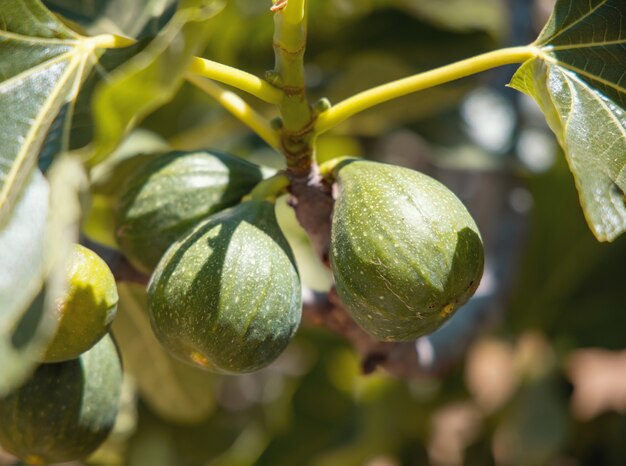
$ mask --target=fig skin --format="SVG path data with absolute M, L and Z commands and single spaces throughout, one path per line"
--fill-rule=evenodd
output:
M 76 358 L 92 347 L 108 332 L 117 312 L 118 296 L 115 279 L 107 264 L 94 252 L 79 244 L 75 244 L 66 268 L 66 288 L 64 294 L 57 302 L 55 313 L 58 319 L 58 327 L 55 335 L 42 358 L 42 362 L 60 362 Z
M 436 330 L 463 304 L 475 293 L 483 272 L 484 256 L 482 240 L 476 224 L 460 200 L 441 183 L 421 173 L 402 167 L 349 158 L 335 167 L 337 186 L 337 199 L 333 210 L 330 259 L 337 291 L 348 312 L 362 328 L 375 337 L 384 341 L 409 341 Z
M 116 210 L 115 233 L 117 243 L 133 266 L 147 275 L 151 274 L 165 251 L 175 242 L 212 214 L 237 204 L 259 181 L 274 172 L 227 153 L 215 151 L 203 151 L 189 152 L 177 151 L 161 154 L 133 172 L 123 187 Z
M 122 383 L 122 368 L 118 351 L 112 338 L 108 335 L 78 358 L 58 363 L 41 364 L 25 384 L 0 400 L 0 443 L 4 449 L 30 464 L 44 464 L 72 461 L 87 457 L 102 444 L 112 429 L 118 412 Z
M 148 287 L 148 307 L 152 326 L 158 339 L 171 354 L 185 362 L 210 371 L 225 373 L 245 373 L 255 371 L 273 362 L 287 346 L 298 327 L 301 316 L 301 287 L 292 252 L 276 221 L 274 204 L 266 201 L 250 200 L 214 215 L 172 246 L 159 262 Z

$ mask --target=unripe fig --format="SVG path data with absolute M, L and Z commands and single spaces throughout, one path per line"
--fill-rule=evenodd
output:
M 147 274 L 151 273 L 161 257 L 170 245 L 211 214 L 238 203 L 263 177 L 265 169 L 237 157 L 225 153 L 200 151 L 196 152 L 172 152 L 163 154 L 135 171 L 123 188 L 117 208 L 116 225 L 116 239 L 124 254 L 137 269 Z
M 230 373 L 241 373 L 254 371 L 268 365 L 284 350 L 298 327 L 301 313 L 301 287 L 291 250 L 277 223 L 274 211 L 274 204 L 266 201 L 250 200 L 212 216 L 174 244 L 161 259 L 151 279 L 148 290 L 148 306 L 152 325 L 156 335 L 167 350 L 182 360 L 208 370 Z
M 56 303 L 56 315 L 59 321 L 55 337 L 49 345 L 42 359 L 43 362 L 57 362 L 76 358 L 82 353 L 89 349 L 107 333 L 114 318 L 117 310 L 118 296 L 115 279 L 107 264 L 94 252 L 83 246 L 76 243 L 66 268 L 66 288 L 64 294 Z
M 349 159 L 336 167 L 338 192 L 333 214 L 330 259 L 338 293 L 347 310 L 361 327 L 374 336 L 385 341 L 411 340 L 435 330 L 451 316 L 455 310 L 470 298 L 478 286 L 483 270 L 483 244 L 476 224 L 459 199 L 441 183 L 421 173 L 405 168 L 379 163 L 354 159 Z
M 117 414 L 122 382 L 122 369 L 117 350 L 111 336 L 107 336 L 79 358 L 58 363 L 41 364 L 30 379 L 20 388 L 0 400 L 0 446 L 30 464 L 44 464 L 71 461 L 86 457 L 99 447 L 111 431 Z

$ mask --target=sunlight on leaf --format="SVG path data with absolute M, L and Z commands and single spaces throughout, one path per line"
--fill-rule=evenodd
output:
M 0 261 L 1 265 L 0 274 L 0 367 L 6 367 L 3 359 L 14 350 L 9 347 L 11 336 L 24 310 L 38 293 L 43 281 L 44 232 L 48 213 L 49 184 L 36 168 L 27 180 L 26 186 L 16 205 L 10 222 L 0 228 Z M 4 373 L 0 381 L 5 379 Z
M 48 128 L 63 105 L 75 97 L 83 77 L 97 60 L 95 48 L 88 38 L 81 37 L 65 26 L 36 0 L 17 0 L 3 5 L 0 11 L 0 111 L 4 115 L 0 127 L 0 225 L 6 221 L 26 179 L 34 164 Z
M 37 364 L 36 360 L 55 333 L 57 322 L 53 312 L 57 299 L 65 285 L 65 261 L 78 237 L 79 218 L 81 209 L 79 195 L 86 187 L 86 177 L 81 162 L 75 158 L 64 157 L 51 168 L 49 183 L 38 169 L 34 169 L 14 209 L 14 213 L 6 226 L 0 230 L 0 265 L 0 357 L 0 366 L 2 370 L 0 380 L 0 395 L 5 394 L 23 382 Z
M 535 43 L 539 50 L 538 57 L 523 64 L 511 80 L 511 86 L 533 97 L 542 109 L 550 126 L 563 148 L 576 182 L 586 219 L 598 240 L 610 242 L 626 230 L 626 102 L 626 3 L 622 0 L 558 0 L 550 19 Z
M 98 63 L 93 66 L 90 74 L 84 78 L 78 94 L 74 99 L 64 105 L 51 125 L 39 155 L 39 165 L 42 170 L 46 169 L 53 161 L 60 154 L 82 148 L 89 144 L 93 137 L 94 122 L 92 117 L 91 104 L 93 93 L 100 83 L 109 79 L 109 74 L 115 69 L 123 64 L 142 50 L 146 43 L 138 43 L 133 46 L 116 49 L 107 49 L 99 58 Z
M 42 288 L 45 275 L 44 252 L 44 239 L 48 210 L 49 187 L 45 179 L 35 168 L 27 179 L 26 186 L 16 204 L 12 218 L 0 231 L 0 262 L 3 266 L 0 270 L 0 365 L 2 372 L 0 379 L 0 396 L 4 395 L 22 383 L 35 367 L 34 357 L 41 352 L 52 336 L 54 329 L 55 320 L 50 318 L 51 314 L 44 312 L 46 290 Z

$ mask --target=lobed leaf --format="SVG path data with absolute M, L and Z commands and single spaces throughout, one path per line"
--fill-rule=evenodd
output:
M 558 0 L 551 17 L 535 43 L 539 55 L 523 64 L 512 79 L 511 86 L 533 97 L 542 109 L 551 128 L 563 148 L 578 189 L 580 199 L 588 224 L 599 241 L 612 241 L 626 230 L 626 5 L 623 0 Z

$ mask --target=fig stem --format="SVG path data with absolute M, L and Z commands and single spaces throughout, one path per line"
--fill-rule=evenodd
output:
M 277 197 L 285 193 L 290 183 L 290 180 L 286 173 L 280 172 L 258 183 L 248 195 L 244 196 L 243 201 L 250 200 L 262 200 L 275 201 Z
M 306 94 L 304 62 L 304 55 L 306 47 L 307 23 L 307 0 L 289 0 L 283 8 L 274 11 L 274 28 L 273 45 L 275 57 L 275 67 L 271 73 L 282 92 L 282 98 L 278 105 L 283 125 L 281 132 L 281 151 L 286 160 L 289 172 L 295 176 L 304 177 L 308 175 L 314 162 L 314 140 L 313 133 L 315 116 Z
M 305 11 L 306 4 L 306 0 L 286 0 L 286 5 L 283 12 L 285 17 L 285 21 L 286 21 L 292 24 L 297 24 L 302 23 L 305 19 L 306 9 Z
M 336 169 L 345 162 L 349 160 L 356 160 L 359 158 L 352 156 L 340 156 L 329 160 L 321 164 L 319 168 L 320 173 L 321 177 L 334 179 Z
M 537 56 L 541 52 L 534 45 L 500 49 L 459 61 L 451 64 L 378 86 L 356 94 L 337 104 L 319 115 L 315 126 L 316 134 L 320 134 L 333 128 L 352 116 L 374 106 L 399 97 L 465 77 L 493 68 L 509 64 L 521 63 Z
M 267 118 L 261 115 L 253 109 L 238 95 L 223 88 L 215 82 L 200 76 L 188 73 L 186 77 L 188 81 L 212 97 L 223 107 L 258 134 L 265 142 L 275 149 L 279 151 L 280 143 L 279 133 L 272 128 Z

